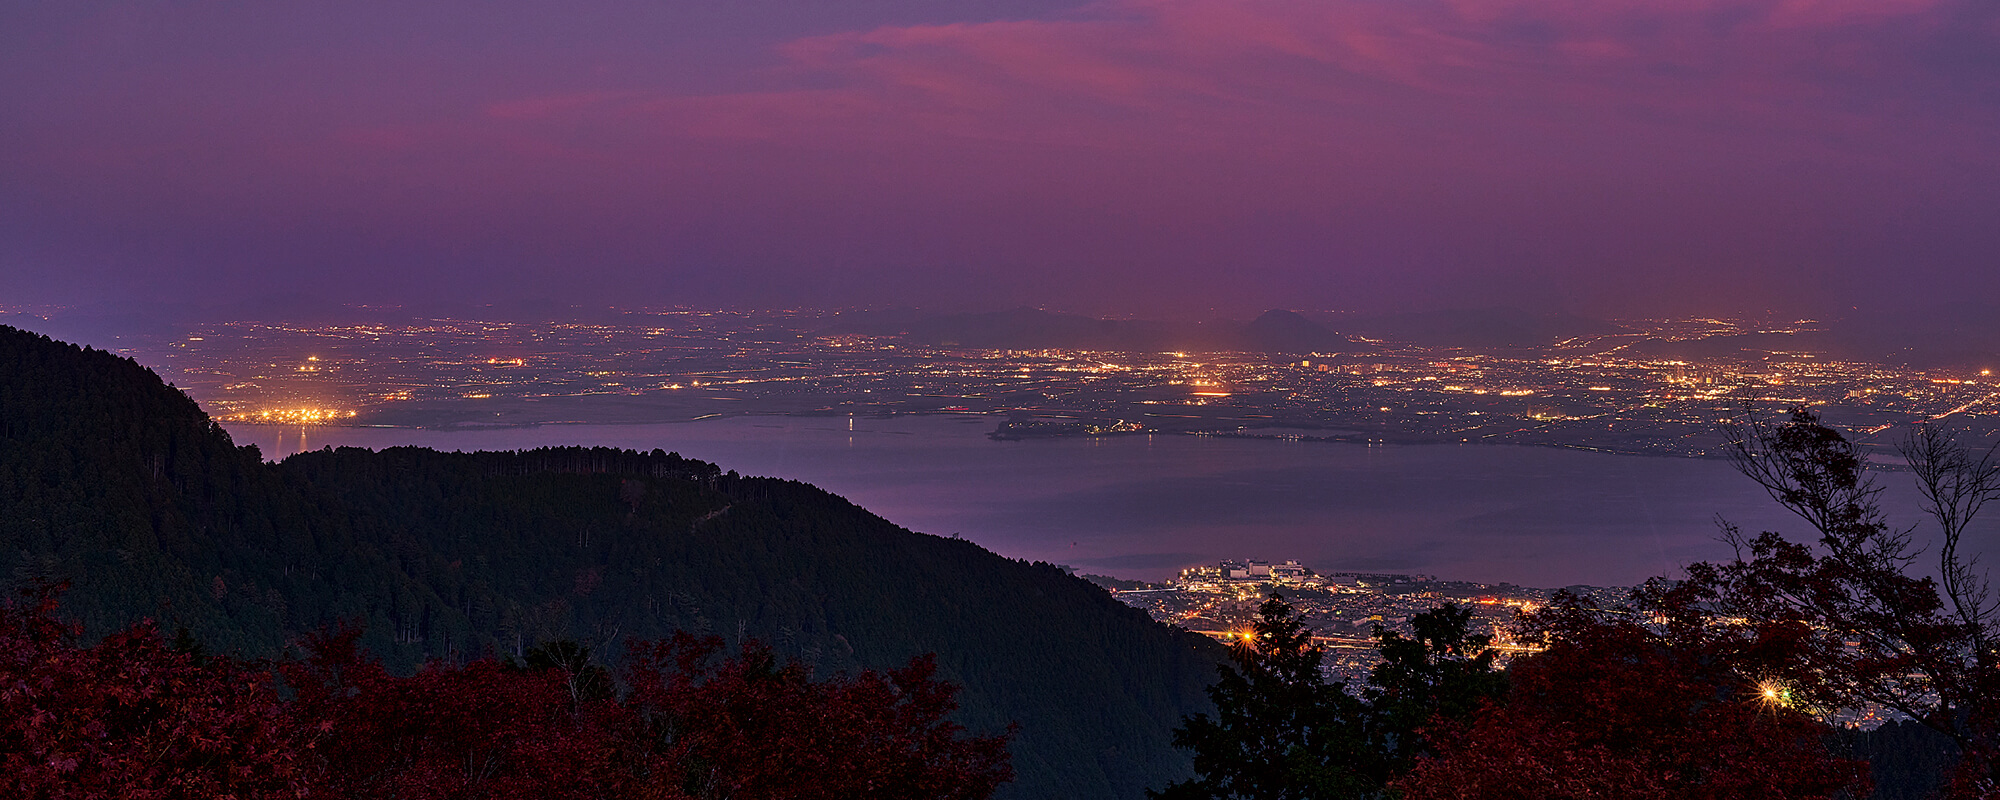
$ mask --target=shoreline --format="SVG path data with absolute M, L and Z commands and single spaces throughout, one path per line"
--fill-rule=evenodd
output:
M 867 420 L 906 418 L 1000 418 L 1000 425 L 984 437 L 995 442 L 1021 442 L 1067 440 L 1105 440 L 1152 436 L 1174 436 L 1310 444 L 1355 445 L 1372 448 L 1412 447 L 1544 448 L 1611 456 L 1700 461 L 1726 461 L 1725 455 L 1710 453 L 1680 453 L 1620 449 L 1561 442 L 1474 442 L 1406 435 L 1394 436 L 1363 434 L 1316 436 L 1295 434 L 1259 435 L 1252 429 L 1146 429 L 1130 430 L 1038 432 L 1000 435 L 1010 416 L 1006 411 L 903 411 L 884 413 L 742 412 L 708 414 L 684 419 L 633 420 L 625 419 L 603 420 L 571 419 L 518 422 L 457 422 L 436 425 L 380 423 L 282 423 L 253 420 L 218 422 L 221 426 L 279 430 L 342 430 L 405 431 L 445 434 L 530 430 L 543 428 L 596 426 L 626 428 L 698 424 L 744 419 L 782 419 L 847 418 Z M 1871 463 L 1871 469 L 1897 471 L 1900 465 Z

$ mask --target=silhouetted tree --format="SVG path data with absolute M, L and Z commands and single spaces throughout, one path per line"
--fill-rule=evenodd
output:
M 1640 609 L 1661 619 L 1668 636 L 1702 643 L 1703 648 L 1737 665 L 1782 680 L 1800 702 L 1822 709 L 1886 706 L 1952 737 L 1962 752 L 1955 791 L 1966 797 L 2000 793 L 2000 684 L 1990 595 L 1960 550 L 1960 537 L 1970 519 L 2000 488 L 1992 453 L 1973 459 L 1936 429 L 1919 428 L 1902 449 L 1928 502 L 1925 510 L 1941 525 L 1940 570 L 1946 585 L 1910 573 L 1921 552 L 1911 544 L 1912 528 L 1892 528 L 1876 500 L 1880 492 L 1857 445 L 1801 407 L 1779 422 L 1748 411 L 1728 429 L 1732 463 L 1818 532 L 1815 544 L 1797 543 L 1771 531 L 1752 537 L 1725 523 L 1723 536 L 1738 552 L 1731 563 L 1691 565 L 1686 582 L 1652 581 L 1636 596 Z
M 524 652 L 520 669 L 530 672 L 552 672 L 562 680 L 564 688 L 573 703 L 580 707 L 587 702 L 615 698 L 615 687 L 609 670 L 593 661 L 590 649 L 571 640 L 558 640 L 531 647 Z
M 1320 672 L 1323 650 L 1311 642 L 1311 631 L 1289 605 L 1274 593 L 1261 607 L 1250 638 L 1232 649 L 1232 663 L 1219 668 L 1220 680 L 1208 689 L 1217 715 L 1193 714 L 1176 733 L 1175 745 L 1191 750 L 1199 777 L 1172 785 L 1151 796 L 1168 800 L 1203 798 L 1242 798 L 1246 800 L 1288 800 L 1292 798 L 1352 796 L 1370 789 L 1371 757 L 1360 725 L 1366 708 L 1340 684 L 1327 684 Z
M 1412 637 L 1378 626 L 1374 629 L 1383 661 L 1373 669 L 1365 692 L 1376 751 L 1385 757 L 1388 776 L 1406 772 L 1420 753 L 1428 752 L 1422 730 L 1437 720 L 1461 720 L 1480 708 L 1482 703 L 1498 696 L 1506 689 L 1506 675 L 1495 668 L 1499 652 L 1491 648 L 1491 635 L 1471 633 L 1472 610 L 1449 603 L 1411 618 Z
M 1263 605 L 1250 638 L 1232 651 L 1233 666 L 1225 665 L 1210 692 L 1218 714 L 1189 716 L 1176 736 L 1176 744 L 1193 751 L 1197 778 L 1172 785 L 1152 796 L 1166 800 L 1189 798 L 1241 798 L 1248 800 L 1369 797 L 1381 794 L 1390 780 L 1406 771 L 1416 755 L 1428 751 L 1422 729 L 1464 716 L 1505 688 L 1505 678 L 1494 669 L 1495 654 L 1489 647 L 1489 637 L 1469 634 L 1470 612 L 1450 604 L 1413 617 L 1413 638 L 1377 626 L 1376 633 L 1383 659 L 1359 698 L 1340 683 L 1326 683 L 1320 668 L 1324 656 L 1301 617 L 1275 593 Z

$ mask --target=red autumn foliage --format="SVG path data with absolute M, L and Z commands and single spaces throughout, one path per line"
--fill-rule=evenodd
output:
M 58 800 L 300 797 L 310 787 L 302 733 L 277 693 L 267 670 L 225 658 L 204 659 L 168 646 L 149 622 L 111 636 L 91 648 L 79 647 L 77 627 L 57 620 L 54 590 L 30 591 L 24 602 L 0 603 L 0 796 Z
M 1697 797 L 1725 800 L 1774 800 L 1866 796 L 1870 790 L 1865 763 L 1829 756 L 1822 739 L 1829 729 L 1784 702 L 1783 689 L 1750 681 L 1713 654 L 1673 642 L 1632 622 L 1559 611 L 1548 618 L 1549 649 L 1513 662 L 1506 702 L 1487 706 L 1462 728 L 1430 731 L 1439 756 L 1423 760 L 1400 785 L 1408 800 L 1504 800 L 1538 798 L 1553 800 L 1646 800 Z
M 349 629 L 309 639 L 307 658 L 281 668 L 297 695 L 292 707 L 300 722 L 313 730 L 319 769 L 316 795 L 360 800 L 416 798 L 491 798 L 495 800 L 559 800 L 603 797 L 603 788 L 620 784 L 613 763 L 616 745 L 611 734 L 623 710 L 608 700 L 574 705 L 561 677 L 550 672 L 529 674 L 487 658 L 458 668 L 433 663 L 410 677 L 393 676 L 354 645 L 359 631 Z
M 42 591 L 23 603 L 0 604 L 0 796 L 56 800 L 334 798 L 421 800 L 624 798 L 986 798 L 1011 776 L 1004 735 L 973 737 L 948 720 L 956 688 L 939 680 L 928 656 L 897 670 L 817 680 L 753 642 L 732 658 L 714 637 L 635 645 L 627 674 L 633 690 L 622 700 L 584 662 L 527 670 L 489 659 L 458 667 L 434 664 L 410 676 L 394 676 L 356 646 L 356 631 L 329 632 L 308 640 L 306 657 L 274 665 L 204 657 L 165 644 L 149 623 L 81 647 L 75 627 L 58 621 L 53 591 Z M 293 697 L 281 699 L 274 673 L 281 674 Z
M 935 663 L 925 655 L 901 669 L 814 682 L 798 664 L 781 664 L 768 648 L 752 643 L 737 658 L 719 659 L 723 640 L 679 634 L 669 642 L 633 646 L 626 677 L 648 748 L 642 755 L 648 798 L 881 798 L 973 799 L 986 797 L 1011 777 L 1005 735 L 965 738 L 961 727 L 945 719 L 955 707 L 952 686 L 935 680 Z

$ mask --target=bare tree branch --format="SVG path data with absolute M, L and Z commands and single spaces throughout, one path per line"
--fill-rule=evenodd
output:
M 1974 571 L 1979 557 L 1962 555 L 1963 533 L 1987 502 L 2000 495 L 2000 443 L 1975 458 L 1964 448 L 1959 446 L 1951 435 L 1934 425 L 1922 424 L 1913 429 L 1898 448 L 1917 477 L 1917 485 L 1926 502 L 1923 510 L 1937 522 L 1941 530 L 1940 577 L 1944 592 L 1959 620 L 1967 626 L 1976 643 L 1974 648 L 1986 665 L 1992 667 L 1996 604 L 1988 579 Z
M 1743 415 L 1724 425 L 1726 452 L 1734 466 L 1817 531 L 1817 543 L 1795 542 L 1773 531 L 1750 536 L 1721 519 L 1722 540 L 1736 552 L 1732 562 L 1690 564 L 1686 581 L 1658 584 L 1635 596 L 1641 608 L 1687 636 L 1721 643 L 1746 665 L 1784 675 L 1823 708 L 1856 708 L 1871 704 L 1896 710 L 1955 739 L 1963 752 L 1962 774 L 1984 781 L 2000 780 L 2000 635 L 2000 607 L 1990 583 L 1965 550 L 1964 533 L 1988 502 L 2000 496 L 2000 447 L 1972 457 L 1947 434 L 1929 426 L 1917 429 L 1900 447 L 1927 502 L 1925 510 L 1941 527 L 1939 581 L 1910 569 L 1920 551 L 1911 544 L 1915 527 L 1891 527 L 1878 501 L 1881 489 L 1868 473 L 1861 449 L 1805 407 L 1774 418 L 1746 405 Z

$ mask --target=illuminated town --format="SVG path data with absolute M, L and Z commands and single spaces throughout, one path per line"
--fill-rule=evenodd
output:
M 1511 657 L 1537 649 L 1512 638 L 1509 624 L 1520 614 L 1534 611 L 1552 600 L 1557 590 L 1496 583 L 1439 580 L 1432 575 L 1344 572 L 1319 573 L 1295 561 L 1274 562 L 1243 560 L 1189 568 L 1162 584 L 1085 575 L 1124 603 L 1144 611 L 1158 621 L 1182 627 L 1227 643 L 1248 641 L 1261 603 L 1275 592 L 1294 608 L 1312 631 L 1314 643 L 1324 650 L 1321 672 L 1357 692 L 1366 684 L 1371 670 L 1382 661 L 1374 634 L 1376 627 L 1412 636 L 1411 618 L 1450 602 L 1473 613 L 1471 632 L 1487 635 L 1503 666 Z M 1825 715 L 1826 721 L 1848 728 L 1872 728 L 1898 715 L 1873 704 Z M 1579 585 L 1562 589 L 1599 608 L 1618 608 L 1630 601 L 1632 588 Z M 1790 689 L 1771 681 L 1756 688 L 1765 703 L 1789 704 Z
M 1811 328 L 1811 323 L 1763 324 L 1741 320 L 1620 320 L 1620 333 L 1572 338 L 1552 345 L 1485 351 L 1357 339 L 1354 352 L 1294 354 L 975 349 L 921 344 L 906 337 L 827 333 L 827 315 L 817 312 L 624 312 L 608 323 L 534 323 L 440 319 L 417 323 L 307 326 L 245 321 L 196 326 L 173 338 L 135 342 L 123 351 L 155 365 L 225 422 L 440 427 L 679 421 L 749 414 L 992 414 L 997 437 L 1182 434 L 1389 445 L 1438 442 L 1553 446 L 1617 453 L 1701 457 L 1715 449 L 1717 424 L 1751 402 L 1768 409 L 1807 403 L 1876 446 L 1892 444 L 1898 423 L 1941 419 L 1984 435 L 2000 427 L 2000 382 L 1989 369 L 1929 370 L 1834 359 L 1808 351 L 1702 347 L 1753 335 L 1773 340 Z
M 1493 636 L 1494 646 L 1507 656 L 1527 650 L 1510 639 L 1506 628 L 1518 612 L 1534 610 L 1549 601 L 1554 591 L 1513 585 L 1440 580 L 1428 575 L 1345 572 L 1319 573 L 1293 560 L 1277 563 L 1248 560 L 1192 567 L 1161 585 L 1087 575 L 1127 604 L 1147 612 L 1155 619 L 1225 641 L 1241 640 L 1250 631 L 1262 602 L 1272 593 L 1278 593 L 1300 613 L 1327 654 L 1322 668 L 1330 678 L 1360 687 L 1379 658 L 1373 633 L 1376 626 L 1408 635 L 1410 618 L 1451 601 L 1474 612 L 1473 631 Z M 1627 600 L 1630 587 L 1573 586 L 1566 590 L 1606 608 Z

